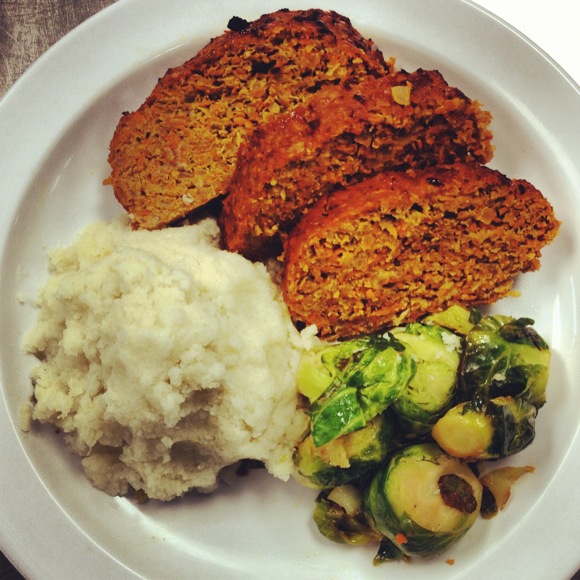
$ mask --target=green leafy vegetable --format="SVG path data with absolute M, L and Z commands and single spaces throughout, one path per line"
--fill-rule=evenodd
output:
M 522 399 L 509 397 L 497 397 L 489 401 L 473 401 L 461 403 L 449 410 L 433 427 L 432 436 L 442 449 L 451 455 L 469 461 L 496 459 L 503 458 L 521 451 L 533 441 L 535 434 L 535 420 L 537 412 L 536 408 Z
M 361 545 L 380 540 L 381 535 L 370 526 L 362 507 L 362 501 L 357 509 L 348 511 L 342 506 L 329 498 L 329 491 L 323 491 L 316 497 L 313 518 L 321 534 L 335 542 L 353 545 Z
M 387 562 L 401 560 L 409 560 L 409 556 L 401 550 L 398 544 L 383 536 L 380 542 L 378 550 L 373 560 L 373 565 L 378 565 Z
M 412 356 L 416 363 L 416 372 L 406 388 L 392 405 L 404 430 L 409 434 L 421 435 L 429 432 L 434 424 L 452 404 L 457 384 L 457 376 L 461 353 L 461 339 L 454 333 L 439 326 L 431 326 L 418 323 L 412 323 L 402 328 L 393 330 L 393 336 L 405 346 L 406 352 Z
M 312 438 L 316 446 L 321 446 L 338 437 L 361 428 L 374 417 L 382 412 L 397 399 L 407 386 L 415 373 L 416 367 L 415 361 L 405 350 L 404 346 L 389 334 L 384 334 L 358 339 L 332 346 L 320 353 L 322 363 L 334 378 L 324 393 L 313 402 L 310 408 Z
M 310 431 L 297 447 L 294 456 L 297 480 L 323 490 L 317 497 L 314 518 L 320 532 L 333 541 L 355 545 L 376 542 L 379 546 L 373 563 L 439 555 L 460 539 L 481 515 L 488 519 L 504 507 L 516 479 L 534 468 L 498 468 L 477 479 L 480 461 L 501 459 L 524 450 L 534 439 L 537 412 L 545 402 L 551 353 L 547 344 L 535 330 L 531 319 L 497 315 L 483 316 L 479 310 L 454 306 L 445 311 L 381 334 L 322 346 L 304 356 L 299 374 L 299 390 L 310 399 Z
M 463 536 L 477 519 L 481 505 L 482 487 L 477 478 L 467 465 L 447 455 L 436 444 L 418 444 L 405 448 L 394 454 L 387 465 L 378 471 L 365 493 L 365 508 L 368 518 L 372 519 L 377 529 L 407 556 L 429 557 L 442 553 Z M 461 487 L 461 502 L 449 500 L 450 492 L 441 493 L 441 487 L 449 490 L 450 475 L 455 488 Z
M 482 316 L 479 310 L 475 308 L 468 310 L 458 305 L 453 305 L 444 311 L 427 316 L 423 321 L 426 324 L 435 324 L 448 329 L 458 334 L 464 335 L 468 334 L 473 327 L 481 320 Z
M 294 463 L 299 474 L 308 480 L 313 487 L 326 488 L 343 485 L 355 480 L 359 480 L 378 468 L 385 459 L 392 445 L 393 433 L 393 418 L 390 413 L 386 412 L 375 417 L 363 428 L 337 438 L 324 445 L 316 447 L 310 434 L 305 437 L 297 447 L 294 456 Z
M 463 400 L 490 399 L 500 396 L 521 397 L 539 409 L 545 403 L 551 353 L 549 347 L 531 325 L 533 321 L 527 318 L 515 319 L 507 316 L 495 315 L 484 317 L 467 335 L 461 374 L 461 388 Z
M 324 395 L 311 406 L 311 429 L 313 441 L 316 446 L 320 446 L 348 433 L 364 427 L 367 423 L 363 409 L 359 401 L 357 388 L 349 387 L 339 382 L 328 394 Z

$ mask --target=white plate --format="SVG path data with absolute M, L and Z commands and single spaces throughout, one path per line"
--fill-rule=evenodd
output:
M 319 535 L 311 520 L 313 493 L 292 483 L 284 484 L 257 472 L 210 497 L 191 497 L 168 504 L 150 503 L 140 506 L 127 499 L 111 498 L 91 487 L 59 438 L 48 430 L 23 435 L 18 428 L 19 407 L 32 391 L 26 376 L 33 361 L 19 352 L 23 332 L 33 324 L 34 312 L 29 303 L 46 276 L 46 247 L 71 241 L 85 223 L 120 213 L 111 191 L 100 183 L 107 175 L 107 146 L 121 111 L 136 109 L 168 67 L 179 64 L 224 29 L 232 14 L 251 19 L 278 7 L 255 0 L 124 0 L 81 25 L 42 57 L 8 94 L 0 106 L 1 283 L 0 520 L 0 544 L 29 578 L 246 578 L 255 577 L 296 578 L 415 578 L 419 575 L 431 578 L 568 578 L 580 567 L 580 506 L 576 492 L 580 477 L 580 389 L 575 388 L 580 372 L 577 334 L 580 263 L 580 98 L 578 87 L 545 55 L 515 31 L 480 8 L 461 0 L 417 0 L 317 1 L 319 7 L 332 8 L 350 17 L 355 25 L 406 68 L 439 68 L 447 79 L 493 111 L 496 155 L 492 165 L 513 177 L 525 177 L 543 190 L 564 222 L 559 239 L 544 251 L 542 270 L 519 278 L 521 297 L 498 304 L 495 311 L 530 316 L 554 350 L 548 404 L 540 412 L 536 442 L 510 463 L 536 465 L 536 473 L 519 481 L 506 511 L 491 521 L 478 521 L 467 537 L 442 558 L 427 563 L 371 565 L 373 550 L 334 545 Z M 282 3 L 290 8 L 311 8 L 312 1 L 293 0 Z

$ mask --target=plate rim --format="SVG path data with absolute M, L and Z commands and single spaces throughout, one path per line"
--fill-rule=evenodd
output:
M 38 77 L 50 77 L 53 62 L 61 57 L 68 50 L 69 46 L 82 41 L 83 35 L 97 33 L 102 35 L 109 22 L 125 11 L 129 12 L 140 4 L 138 0 L 119 0 L 88 19 L 66 35 L 54 45 L 35 62 L 6 93 L 0 102 L 0 127 L 4 117 L 9 114 L 22 94 L 38 82 Z M 106 572 L 113 577 L 140 577 L 135 572 L 128 569 L 85 535 L 82 529 L 65 514 L 68 521 L 62 524 L 65 537 L 76 538 L 79 533 L 84 539 L 83 548 L 89 551 L 91 558 L 97 558 L 101 566 L 100 573 Z M 0 544 L 8 558 L 12 560 L 18 568 L 32 578 L 48 572 L 43 564 L 40 568 L 27 559 L 27 555 L 22 549 L 22 544 L 13 540 L 20 532 L 12 526 L 8 525 L 0 528 Z M 580 95 L 579 84 L 546 53 L 522 33 L 490 11 L 470 0 L 453 0 L 457 5 L 461 4 L 477 10 L 507 29 L 537 53 Z M 0 442 L 3 457 L 22 461 L 22 453 L 26 459 L 26 471 L 29 477 L 35 479 L 37 475 L 28 458 L 16 431 L 18 427 L 8 413 L 3 389 L 0 384 L 2 399 L 0 407 L 0 418 L 3 425 L 6 420 L 10 430 L 10 443 L 5 440 Z M 569 494 L 573 497 L 572 480 L 563 480 L 560 474 L 560 479 L 552 482 L 558 494 Z M 5 252 L 10 228 L 1 228 L 0 251 Z M 580 443 L 577 431 L 569 453 L 580 453 Z M 561 466 L 560 473 L 574 472 L 569 461 Z M 134 63 L 150 61 L 151 56 L 134 57 Z M 565 514 L 566 523 L 571 523 L 574 512 L 571 510 Z M 41 480 L 40 485 L 43 492 L 53 499 L 49 490 Z M 27 480 L 24 484 L 24 490 L 32 486 L 31 492 L 39 490 L 37 485 L 31 486 Z M 0 474 L 0 481 L 8 482 L 10 478 Z M 576 558 L 576 570 L 580 565 L 580 558 Z M 111 86 L 118 81 L 117 75 L 111 82 Z M 241 3 L 236 3 L 236 9 L 240 10 Z M 11 215 L 11 225 L 16 216 Z

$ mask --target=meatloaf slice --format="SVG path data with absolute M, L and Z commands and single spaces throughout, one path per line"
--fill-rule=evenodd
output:
M 282 283 L 284 297 L 294 321 L 318 325 L 321 337 L 340 338 L 366 333 L 412 321 L 455 304 L 469 306 L 492 303 L 509 294 L 516 274 L 539 269 L 540 250 L 556 237 L 559 225 L 552 208 L 541 192 L 526 181 L 510 179 L 499 172 L 473 162 L 418 171 L 413 175 L 397 172 L 382 173 L 338 192 L 316 204 L 287 238 Z
M 168 71 L 137 111 L 122 115 L 110 144 L 109 162 L 112 170 L 107 182 L 113 186 L 115 196 L 128 212 L 135 228 L 155 229 L 170 223 L 225 192 L 234 168 L 238 147 L 255 126 L 275 115 L 288 111 L 309 98 L 327 83 L 357 83 L 359 79 L 388 73 L 391 69 L 372 42 L 363 38 L 353 27 L 348 19 L 334 12 L 313 9 L 301 11 L 280 10 L 249 23 L 239 18 L 230 19 L 230 30 L 215 38 L 195 56 L 184 64 Z
M 493 152 L 489 127 L 491 115 L 457 89 L 449 85 L 438 71 L 417 70 L 411 73 L 402 71 L 380 78 L 370 78 L 354 86 L 327 86 L 308 102 L 291 113 L 277 117 L 257 129 L 246 144 L 240 148 L 237 165 L 224 206 L 222 225 L 226 247 L 254 260 L 277 251 L 276 243 L 280 233 L 288 232 L 315 201 L 333 191 L 383 170 L 414 168 L 469 159 L 484 163 L 491 159 Z

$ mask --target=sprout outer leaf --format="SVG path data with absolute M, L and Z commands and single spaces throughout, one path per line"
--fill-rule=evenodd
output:
M 503 396 L 521 397 L 539 409 L 546 401 L 545 393 L 548 380 L 551 352 L 547 344 L 530 325 L 533 321 L 527 318 L 515 319 L 507 316 L 496 315 L 484 317 L 467 336 L 460 374 L 460 389 L 463 400 L 488 399 Z

